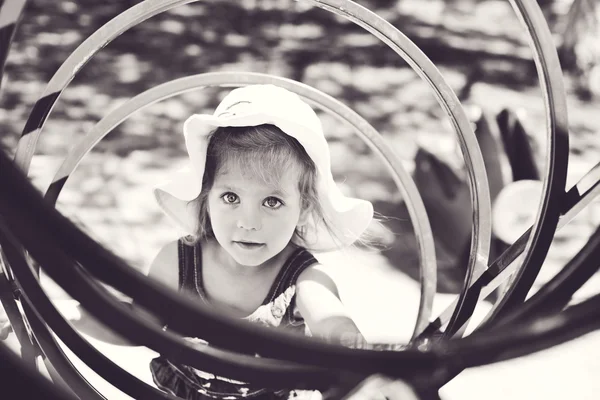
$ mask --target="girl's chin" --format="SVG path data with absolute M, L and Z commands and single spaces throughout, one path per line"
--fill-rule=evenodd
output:
M 246 244 L 234 241 L 228 241 L 222 242 L 217 239 L 216 242 L 219 246 L 222 252 L 224 249 L 225 254 L 221 253 L 221 255 L 226 255 L 241 266 L 254 267 L 259 266 L 273 259 L 285 250 L 287 246 L 285 246 L 279 251 L 274 250 L 272 245 L 269 246 L 265 243 L 253 245 L 254 244 Z
M 251 267 L 252 266 L 257 266 L 265 262 L 270 258 L 266 252 L 266 245 L 249 247 L 241 245 L 235 243 L 231 245 L 229 252 L 230 255 L 238 264 Z
M 238 265 L 248 267 L 252 267 L 265 266 L 270 261 L 274 260 L 282 251 L 274 253 L 265 245 L 264 245 L 257 249 L 249 250 L 240 248 L 240 246 L 233 245 L 229 250 L 229 254 Z
M 267 261 L 268 261 L 268 258 L 263 257 L 257 258 L 259 257 L 251 257 L 235 254 L 237 255 L 232 255 L 232 257 L 238 265 L 251 268 L 252 267 L 257 267 L 263 264 Z

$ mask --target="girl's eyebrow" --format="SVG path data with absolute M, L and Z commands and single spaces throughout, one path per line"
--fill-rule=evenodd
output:
M 214 188 L 221 190 L 236 192 L 237 192 L 241 191 L 232 186 L 228 185 L 221 184 L 221 185 L 216 184 L 215 183 Z
M 287 196 L 287 192 L 280 188 L 278 188 L 271 192 L 273 194 L 277 196 L 284 197 L 285 197 Z
M 230 191 L 238 193 L 243 193 L 244 191 L 245 190 L 234 187 L 230 185 L 215 185 L 216 189 Z M 274 189 L 269 191 L 270 194 L 277 196 L 283 197 L 287 197 L 288 193 L 281 188 L 276 188 Z

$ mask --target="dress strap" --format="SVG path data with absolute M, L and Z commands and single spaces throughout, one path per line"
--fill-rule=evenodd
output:
M 204 302 L 208 304 L 208 299 L 205 292 L 202 277 L 202 252 L 200 244 L 190 244 L 185 238 L 181 238 L 178 243 L 179 263 L 179 291 L 195 298 L 199 298 Z M 319 262 L 316 259 L 310 252 L 303 248 L 297 248 L 285 262 L 274 281 L 267 295 L 261 305 L 265 305 L 270 303 L 285 292 L 289 287 L 294 286 L 298 277 L 305 269 Z M 293 306 L 287 309 L 291 316 Z
M 265 300 L 264 304 L 272 303 L 280 296 L 281 296 L 291 287 L 295 286 L 297 279 L 301 273 L 309 267 L 319 262 L 310 252 L 303 248 L 298 248 L 290 257 L 272 286 L 270 295 Z M 295 303 L 295 294 L 290 300 L 290 302 L 285 310 L 281 326 L 300 330 L 304 332 L 304 322 L 302 318 L 297 315 Z
M 179 279 L 179 291 L 192 296 L 193 297 L 199 297 L 203 298 L 201 290 L 199 286 L 200 279 L 198 275 L 200 270 L 199 265 L 201 262 L 201 250 L 199 244 L 192 244 L 185 238 L 180 238 L 178 242 Z
M 310 266 L 318 262 L 314 256 L 304 248 L 297 248 L 288 259 L 272 285 L 270 292 L 264 302 L 266 304 L 272 301 L 287 290 L 291 286 L 295 285 L 297 279 L 301 272 Z

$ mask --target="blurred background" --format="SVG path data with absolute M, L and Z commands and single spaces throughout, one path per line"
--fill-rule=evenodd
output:
M 444 240 L 442 231 L 455 229 L 449 223 L 470 227 L 470 205 L 455 194 L 467 189 L 465 169 L 454 130 L 430 88 L 400 56 L 356 24 L 301 0 L 208 0 L 180 6 L 156 16 L 127 31 L 93 57 L 62 94 L 43 130 L 30 171 L 31 180 L 45 192 L 56 170 L 69 151 L 104 115 L 124 104 L 130 98 L 161 83 L 198 73 L 220 71 L 262 72 L 301 81 L 336 98 L 361 115 L 378 130 L 413 175 L 417 153 L 422 150 L 445 167 L 452 179 L 443 180 L 451 188 L 436 188 L 436 181 L 421 178 L 420 188 L 443 196 L 430 198 L 427 204 L 456 212 L 457 218 L 432 220 L 438 264 L 438 290 L 433 315 L 439 314 L 462 287 L 465 265 L 461 258 L 462 247 Z M 154 204 L 150 189 L 180 167 L 186 156 L 181 129 L 184 119 L 192 113 L 211 112 L 227 91 L 211 88 L 180 95 L 141 110 L 115 129 L 86 155 L 63 189 L 56 207 L 75 221 L 93 237 L 141 271 L 145 271 L 161 246 L 179 235 Z M 401 30 L 433 61 L 474 121 L 481 112 L 494 116 L 507 108 L 519 116 L 538 169 L 543 172 L 546 159 L 546 130 L 542 95 L 526 34 L 507 0 L 371 0 L 358 2 Z M 337 279 L 343 297 L 367 337 L 379 340 L 407 341 L 411 336 L 419 300 L 419 261 L 413 229 L 404 201 L 385 165 L 352 130 L 329 115 L 321 113 L 332 156 L 334 175 L 346 193 L 372 201 L 377 211 L 386 217 L 380 250 L 357 248 L 343 254 L 324 255 Z M 12 155 L 33 106 L 60 65 L 93 32 L 138 1 L 81 1 L 29 0 L 7 61 L 0 99 L 0 146 Z M 538 0 L 553 34 L 563 68 L 571 130 L 568 188 L 600 159 L 600 2 L 596 0 Z M 595 381 L 600 371 L 600 338 L 591 335 L 536 355 L 464 372 L 441 391 L 444 399 L 497 398 L 595 398 L 600 387 Z M 600 206 L 589 207 L 557 235 L 534 289 L 548 280 L 577 252 L 600 220 Z M 147 366 L 135 355 L 96 343 L 110 355 L 147 379 Z M 576 294 L 579 299 L 598 292 L 600 282 L 596 276 Z

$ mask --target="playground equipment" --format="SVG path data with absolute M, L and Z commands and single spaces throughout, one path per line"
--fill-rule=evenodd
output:
M 511 244 L 490 258 L 492 237 L 491 200 L 501 189 L 491 175 L 493 161 L 481 155 L 486 140 L 477 137 L 458 99 L 430 60 L 401 32 L 369 10 L 350 1 L 332 0 L 308 2 L 357 23 L 396 52 L 428 83 L 456 131 L 467 169 L 468 197 L 472 205 L 472 223 L 464 233 L 469 237 L 464 245 L 467 260 L 463 287 L 451 306 L 431 322 L 431 309 L 436 287 L 436 266 L 433 236 L 427 212 L 416 185 L 371 125 L 337 100 L 297 81 L 256 73 L 208 73 L 168 82 L 142 93 L 102 119 L 69 154 L 56 173 L 43 199 L 25 177 L 45 123 L 65 87 L 98 51 L 127 30 L 153 16 L 193 0 L 145 0 L 115 17 L 83 42 L 59 68 L 31 112 L 18 145 L 13 163 L 0 154 L 0 241 L 1 251 L 0 298 L 21 346 L 22 362 L 16 360 L 0 345 L 0 356 L 7 365 L 33 377 L 36 360 L 41 356 L 56 386 L 50 386 L 39 377 L 27 389 L 35 393 L 50 393 L 58 398 L 100 399 L 104 397 L 85 380 L 62 351 L 52 333 L 56 334 L 82 361 L 123 392 L 136 399 L 173 399 L 170 395 L 149 386 L 111 362 L 86 341 L 58 312 L 38 283 L 39 267 L 97 318 L 128 339 L 160 352 L 173 360 L 225 376 L 267 385 L 274 381 L 283 386 L 324 390 L 334 387 L 347 388 L 374 372 L 408 380 L 422 396 L 435 396 L 438 389 L 465 368 L 496 362 L 547 348 L 598 328 L 599 294 L 575 306 L 565 308 L 572 294 L 596 271 L 600 247 L 600 231 L 595 232 L 577 256 L 566 267 L 531 298 L 525 300 L 547 254 L 556 230 L 565 225 L 600 193 L 600 163 L 569 190 L 565 191 L 568 160 L 568 127 L 565 97 L 560 67 L 550 33 L 537 3 L 531 0 L 516 0 L 511 2 L 529 34 L 544 96 L 547 125 L 547 164 L 540 173 L 543 200 L 532 227 Z M 421 297 L 417 321 L 411 342 L 405 346 L 360 350 L 341 348 L 244 324 L 217 315 L 209 309 L 167 291 L 104 249 L 53 208 L 65 181 L 92 147 L 135 111 L 183 92 L 209 86 L 235 86 L 268 82 L 284 86 L 335 117 L 353 126 L 357 134 L 383 159 L 406 201 L 419 246 Z M 5 61 L 18 19 L 25 4 L 24 0 L 5 0 L 0 9 L 1 61 Z M 114 287 L 160 317 L 170 316 L 172 332 L 166 332 L 135 314 L 118 302 L 97 280 Z M 480 299 L 487 297 L 503 282 L 507 289 L 497 297 L 489 314 L 473 333 L 463 338 L 466 325 Z M 246 349 L 264 356 L 257 358 L 215 348 L 197 349 L 180 338 L 190 332 L 224 348 L 229 341 L 243 342 Z M 515 173 L 524 173 L 523 158 L 508 152 Z M 510 115 L 499 115 L 499 124 L 509 125 Z M 2 375 L 4 387 L 18 384 Z M 505 146 L 515 142 L 514 138 L 504 139 Z M 538 178 L 514 176 L 513 180 Z M 522 261 L 513 262 L 522 253 Z

